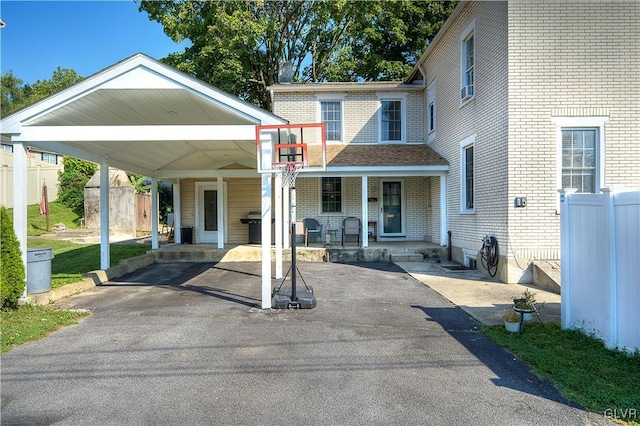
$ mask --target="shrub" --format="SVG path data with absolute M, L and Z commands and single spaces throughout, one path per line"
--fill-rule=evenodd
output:
M 19 298 L 22 294 L 26 285 L 24 265 L 22 261 L 20 247 L 14 232 L 12 221 L 5 207 L 0 207 L 0 300 L 2 308 L 15 308 Z

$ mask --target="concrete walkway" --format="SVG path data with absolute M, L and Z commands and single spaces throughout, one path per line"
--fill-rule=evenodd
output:
M 178 263 L 149 266 L 57 303 L 59 307 L 90 310 L 93 314 L 76 326 L 65 328 L 42 340 L 17 347 L 2 356 L 1 382 L 2 424 L 224 425 L 338 425 L 548 424 L 571 425 L 613 424 L 600 414 L 588 412 L 564 399 L 551 385 L 532 374 L 528 366 L 481 334 L 478 321 L 392 263 L 335 264 L 331 263 L 300 263 L 300 274 L 315 290 L 318 306 L 311 310 L 260 310 L 261 264 L 254 262 L 237 263 L 201 264 Z
M 519 296 L 528 288 L 535 296 L 538 304 L 539 314 L 542 321 L 560 322 L 560 306 L 561 296 L 529 285 L 505 284 L 491 278 L 487 275 L 475 270 L 453 271 L 446 269 L 447 263 L 425 262 L 405 262 L 397 264 L 413 277 L 436 291 L 445 298 L 471 315 L 483 324 L 492 325 L 503 324 L 502 315 L 512 309 L 513 299 Z

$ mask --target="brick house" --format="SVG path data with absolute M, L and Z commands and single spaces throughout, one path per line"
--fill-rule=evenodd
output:
M 378 236 L 387 240 L 421 240 L 446 245 L 447 230 L 450 234 L 454 261 L 480 264 L 479 253 L 484 235 L 495 236 L 499 249 L 498 278 L 505 282 L 531 282 L 531 263 L 537 259 L 560 259 L 559 188 L 574 188 L 581 192 L 597 192 L 603 187 L 640 188 L 640 98 L 636 76 L 640 67 L 640 2 L 486 2 L 461 1 L 404 82 L 292 84 L 273 85 L 274 113 L 294 123 L 324 121 L 329 131 L 327 177 L 299 179 L 298 215 L 326 216 L 332 225 L 348 214 L 378 222 Z M 386 230 L 384 220 L 392 207 L 384 205 L 386 195 L 400 194 L 401 225 L 394 223 Z M 342 201 L 341 210 L 324 212 L 321 200 L 337 190 Z

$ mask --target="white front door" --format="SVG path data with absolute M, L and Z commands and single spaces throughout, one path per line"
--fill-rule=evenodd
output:
M 195 243 L 214 243 L 218 242 L 218 230 L 219 222 L 218 218 L 222 213 L 225 229 L 227 223 L 226 216 L 227 194 L 225 181 L 223 188 L 223 201 L 222 206 L 218 206 L 218 188 L 217 183 L 203 182 L 201 183 L 196 183 L 196 191 L 195 234 L 196 238 Z M 223 234 L 227 235 L 227 231 Z

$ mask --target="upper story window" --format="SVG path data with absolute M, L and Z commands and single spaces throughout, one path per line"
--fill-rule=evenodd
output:
M 379 120 L 379 135 L 380 142 L 402 142 L 406 141 L 405 130 L 406 125 L 405 120 L 405 96 L 400 96 L 380 97 Z
M 427 125 L 428 143 L 435 139 L 436 133 L 436 84 L 434 80 L 429 86 L 427 90 Z
M 461 101 L 464 102 L 474 97 L 475 91 L 475 36 L 474 38 L 475 21 L 473 21 L 462 34 L 460 38 L 461 42 Z
M 461 196 L 460 197 L 461 203 L 460 207 L 461 213 L 475 213 L 475 154 L 474 150 L 475 140 L 475 135 L 474 135 L 460 142 L 460 146 L 461 192 Z
M 344 109 L 343 107 L 344 95 L 316 95 L 319 103 L 318 112 L 319 114 L 318 121 L 325 124 L 327 141 L 344 141 Z
M 58 164 L 58 157 L 56 154 L 46 153 L 42 153 L 42 161 L 52 164 Z
M 2 144 L 0 146 L 3 150 L 8 152 L 11 153 L 13 152 L 13 147 L 12 145 L 8 145 Z

